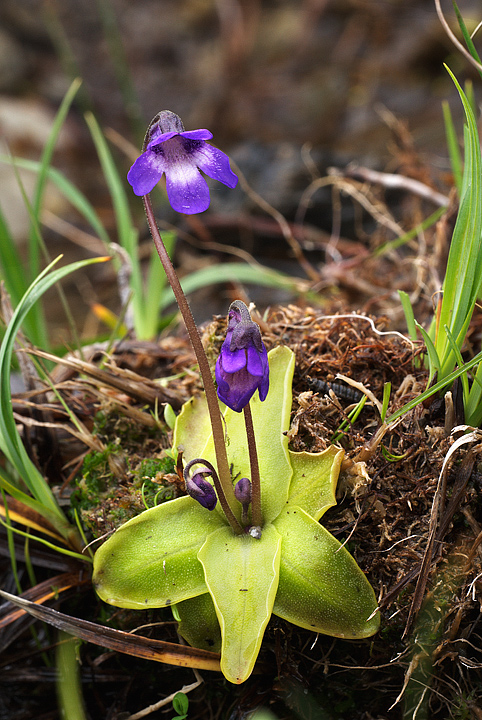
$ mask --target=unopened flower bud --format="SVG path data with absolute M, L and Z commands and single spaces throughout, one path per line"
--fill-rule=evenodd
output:
M 199 502 L 202 506 L 211 511 L 215 508 L 217 501 L 217 497 L 213 487 L 205 478 L 205 474 L 211 474 L 208 468 L 202 468 L 190 478 L 186 478 L 186 490 L 191 497 Z
M 234 411 L 239 412 L 246 406 L 258 388 L 260 401 L 265 401 L 269 387 L 269 369 L 267 352 L 262 340 L 258 325 L 252 320 L 247 306 L 241 301 L 237 300 L 231 304 L 228 317 L 228 330 L 217 361 L 215 369 L 218 395 L 221 401 Z
M 236 498 L 243 506 L 247 506 L 251 501 L 251 484 L 248 478 L 241 478 L 236 484 L 234 488 L 234 493 Z

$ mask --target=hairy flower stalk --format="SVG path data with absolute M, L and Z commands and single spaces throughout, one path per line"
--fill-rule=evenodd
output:
M 251 474 L 251 488 L 252 524 L 256 527 L 261 528 L 263 524 L 263 519 L 261 509 L 261 483 L 255 437 L 251 411 L 249 403 L 243 408 L 245 423 L 249 455 Z
M 203 193 L 197 178 L 193 177 L 193 153 L 189 154 L 189 146 L 184 145 L 182 139 L 191 140 L 196 139 L 201 142 L 205 152 L 209 156 L 210 151 L 205 149 L 206 143 L 200 138 L 187 137 L 191 133 L 185 133 L 180 118 L 169 111 L 163 111 L 152 120 L 147 130 L 143 147 L 143 153 L 130 170 L 128 178 L 136 194 L 142 195 L 148 223 L 157 251 L 186 326 L 199 366 L 209 411 L 217 464 L 217 476 L 219 480 L 218 497 L 228 520 L 235 533 L 241 534 L 243 529 L 237 517 L 239 507 L 234 494 L 225 443 L 224 430 L 216 392 L 209 365 L 194 318 L 162 239 L 155 219 L 149 193 L 165 171 L 168 181 L 168 198 L 174 198 L 173 208 L 179 209 L 176 198 L 184 192 L 186 199 L 180 212 L 200 212 L 209 206 L 209 191 Z M 226 163 L 219 160 L 219 151 L 212 156 L 211 173 L 208 168 L 209 163 L 201 164 L 196 160 L 198 166 L 215 178 L 227 183 L 221 176 L 226 170 Z M 168 142 L 177 141 L 176 149 L 171 149 L 162 165 L 155 162 L 156 148 Z M 197 192 L 203 197 L 203 203 L 196 203 L 193 199 Z M 235 187 L 237 177 L 229 170 L 233 178 L 230 186 Z M 191 135 L 196 132 L 211 135 L 208 131 L 192 131 Z M 157 157 L 166 157 L 166 153 L 158 152 Z M 194 167 L 201 182 L 205 182 Z M 222 153 L 229 168 L 229 162 L 226 156 Z M 182 149 L 184 147 L 184 165 Z

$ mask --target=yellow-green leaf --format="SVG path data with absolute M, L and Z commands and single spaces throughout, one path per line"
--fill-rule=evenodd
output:
M 300 508 L 290 505 L 273 523 L 282 537 L 282 554 L 280 566 L 280 578 L 273 613 L 301 627 L 332 636 L 353 639 L 371 636 L 379 629 L 379 615 L 375 595 L 365 576 L 347 550 L 323 527 Z
M 185 462 L 199 457 L 203 457 L 203 451 L 211 435 L 211 427 L 209 414 L 206 399 L 204 394 L 192 398 L 184 404 L 176 420 L 173 435 L 173 450 L 183 450 Z
M 290 486 L 289 505 L 298 505 L 309 515 L 316 520 L 320 519 L 327 509 L 336 504 L 335 492 L 341 464 L 344 455 L 344 451 L 333 446 L 331 446 L 321 453 L 295 452 L 289 451 L 289 456 L 293 470 L 293 475 Z
M 94 568 L 93 583 L 98 594 L 107 603 L 121 607 L 137 609 L 165 606 L 207 592 L 202 565 L 196 557 L 208 534 L 222 525 L 223 521 L 217 513 L 209 512 L 190 497 L 182 497 L 151 509 L 134 518 L 119 528 L 97 551 L 94 558 Z
M 180 635 L 192 646 L 198 648 L 215 652 L 221 652 L 221 635 L 220 628 L 215 611 L 213 601 L 209 593 L 204 594 L 181 602 L 176 605 L 176 609 L 180 619 L 178 630 Z
M 213 600 L 222 635 L 221 670 L 229 681 L 236 684 L 245 681 L 251 673 L 259 651 L 266 626 L 271 615 L 278 584 L 281 543 L 281 537 L 272 525 L 265 525 L 261 539 L 255 539 L 248 534 L 236 536 L 229 527 L 223 527 L 209 535 L 198 556 L 205 570 L 206 583 Z

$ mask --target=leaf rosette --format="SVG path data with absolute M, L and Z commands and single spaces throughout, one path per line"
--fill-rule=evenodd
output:
M 312 631 L 346 639 L 358 639 L 372 636 L 379 628 L 379 615 L 373 589 L 351 555 L 319 522 L 326 510 L 336 504 L 335 491 L 343 455 L 342 449 L 331 447 L 321 453 L 293 452 L 288 449 L 287 431 L 290 419 L 294 355 L 287 347 L 279 347 L 269 352 L 270 389 L 263 404 L 256 396 L 251 403 L 260 468 L 263 527 L 260 539 L 247 534 L 235 535 L 218 504 L 211 513 L 190 497 L 182 497 L 146 511 L 121 527 L 98 550 L 94 559 L 94 584 L 100 597 L 107 603 L 124 608 L 143 609 L 176 605 L 180 619 L 179 632 L 192 646 L 221 652 L 221 671 L 231 683 L 241 683 L 249 677 L 256 661 L 271 613 Z M 205 398 L 200 396 L 186 403 L 176 421 L 172 446 L 182 450 L 184 459 L 203 458 L 214 464 L 216 460 Z M 242 415 L 222 405 L 227 437 L 227 451 L 233 478 L 250 476 L 250 464 Z

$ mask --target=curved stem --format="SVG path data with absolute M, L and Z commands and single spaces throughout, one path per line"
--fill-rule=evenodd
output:
M 197 458 L 190 461 L 186 466 L 184 470 L 185 477 L 194 465 L 199 464 L 205 465 L 210 472 L 217 495 L 225 516 L 237 534 L 241 534 L 244 530 L 233 513 L 231 508 L 228 504 L 215 468 L 210 462 L 202 458 Z
M 219 482 L 227 504 L 230 510 L 230 515 L 236 519 L 235 509 L 238 505 L 234 493 L 225 444 L 225 438 L 217 394 L 212 377 L 210 368 L 192 312 L 182 289 L 178 278 L 163 242 L 154 215 L 149 193 L 143 197 L 147 219 L 154 243 L 169 282 L 174 294 L 185 324 L 193 348 L 197 359 L 206 397 L 212 430 Z M 228 520 L 236 533 L 240 534 L 242 529 L 237 520 L 235 526 L 227 514 Z

